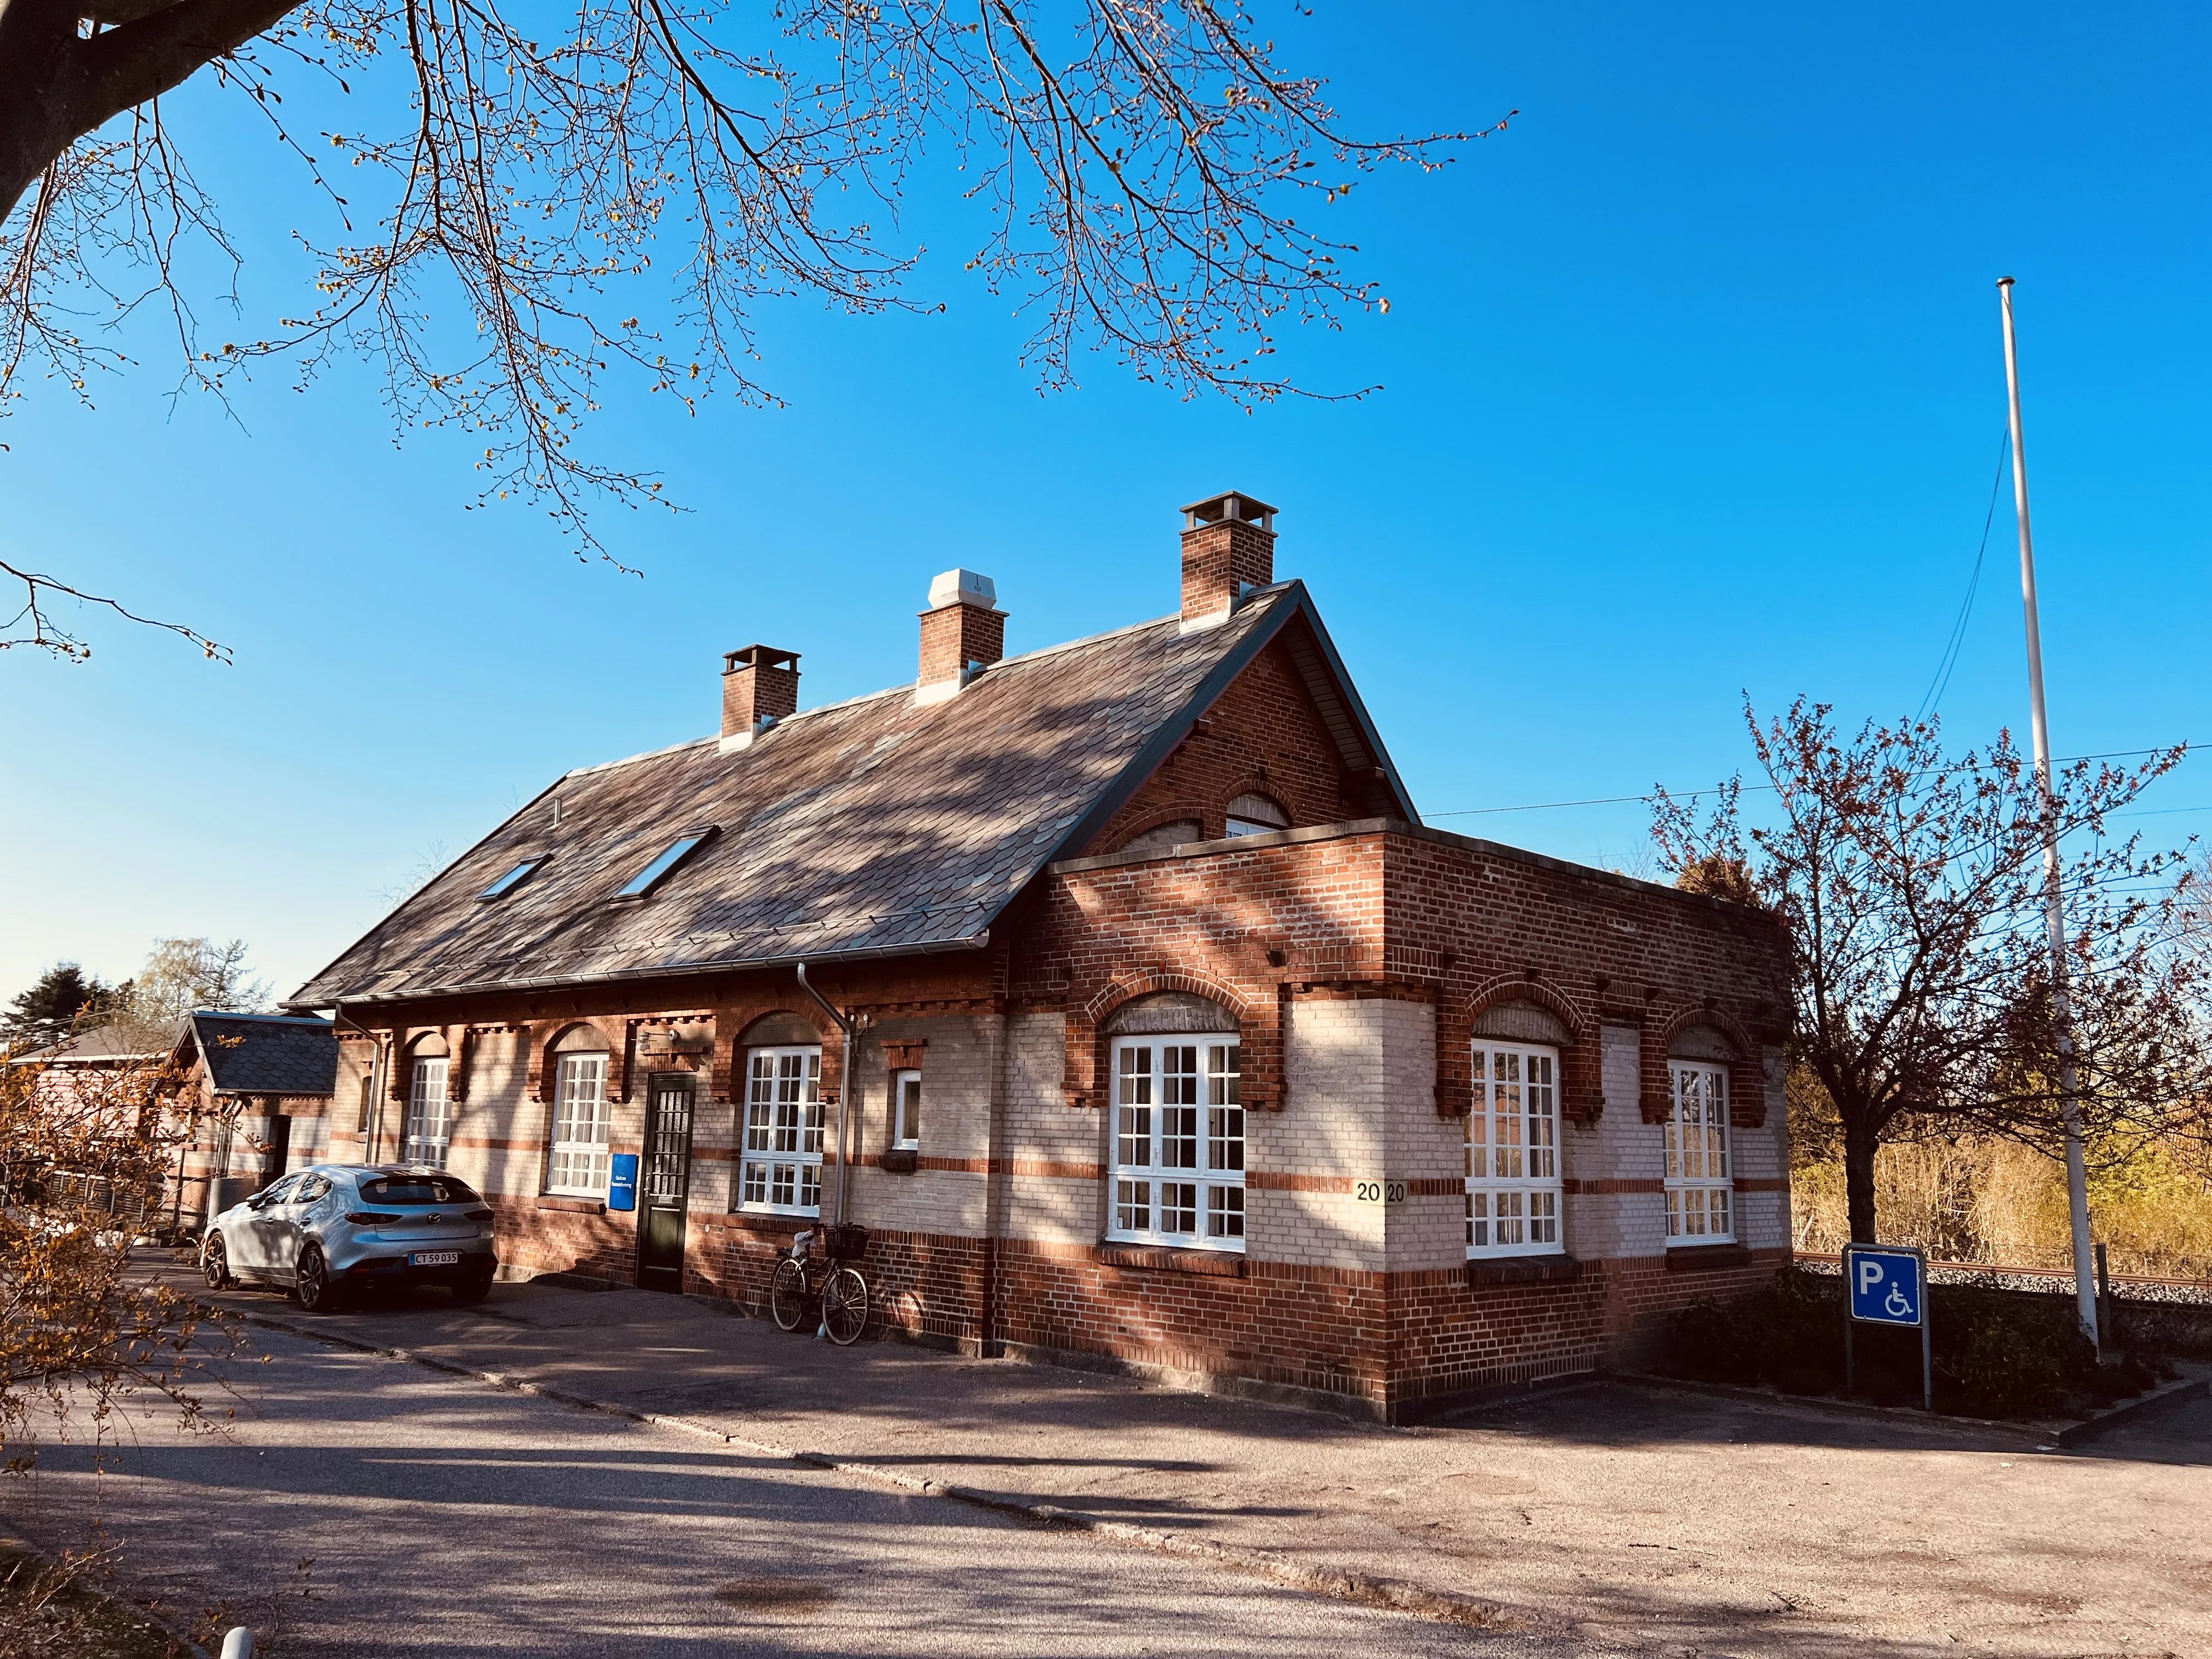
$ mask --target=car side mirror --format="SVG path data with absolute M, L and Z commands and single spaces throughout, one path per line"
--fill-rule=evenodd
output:
M 247 1207 L 257 1212 L 264 1207 L 267 1201 L 266 1194 L 256 1194 L 246 1200 Z

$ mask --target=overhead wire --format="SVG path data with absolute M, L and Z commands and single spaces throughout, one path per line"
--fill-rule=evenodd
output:
M 2002 434 L 1998 460 L 1983 531 L 1965 598 L 1936 672 L 1912 720 L 1915 726 L 1937 708 L 1960 656 L 1985 559 L 1987 545 L 2010 451 L 2010 431 L 2008 423 Z

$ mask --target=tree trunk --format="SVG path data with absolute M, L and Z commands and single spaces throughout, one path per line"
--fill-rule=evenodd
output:
M 1860 1243 L 1876 1243 L 1875 1156 L 1881 1142 L 1876 1130 L 1846 1117 L 1844 1127 L 1844 1162 L 1848 1218 L 1851 1242 Z

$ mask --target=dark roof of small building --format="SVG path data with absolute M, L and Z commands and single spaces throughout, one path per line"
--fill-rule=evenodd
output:
M 413 896 L 298 992 L 288 1006 L 302 1007 L 782 963 L 972 948 L 987 943 L 991 922 L 1048 862 L 1083 849 L 1244 666 L 1272 641 L 1282 640 L 1352 771 L 1378 769 L 1401 817 L 1419 820 L 1301 582 L 1258 589 L 1221 624 L 1188 632 L 1170 617 L 993 664 L 949 701 L 919 706 L 912 684 L 786 717 L 745 748 L 726 754 L 713 738 L 567 775 Z M 615 894 L 681 834 L 711 826 L 715 836 L 641 902 L 613 902 Z M 477 896 L 520 861 L 538 856 L 544 864 L 496 900 Z
M 204 1059 L 212 1087 L 219 1093 L 259 1094 L 312 1097 L 334 1094 L 338 1050 L 332 1022 L 314 1017 L 201 1011 L 191 1015 L 178 1043 L 178 1058 L 189 1064 L 196 1054 Z

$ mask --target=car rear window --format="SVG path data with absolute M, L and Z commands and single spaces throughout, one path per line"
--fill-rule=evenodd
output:
M 380 1178 L 362 1183 L 359 1190 L 363 1199 L 371 1203 L 394 1206 L 475 1204 L 483 1201 L 467 1184 L 453 1177 L 430 1176 L 399 1176 Z

